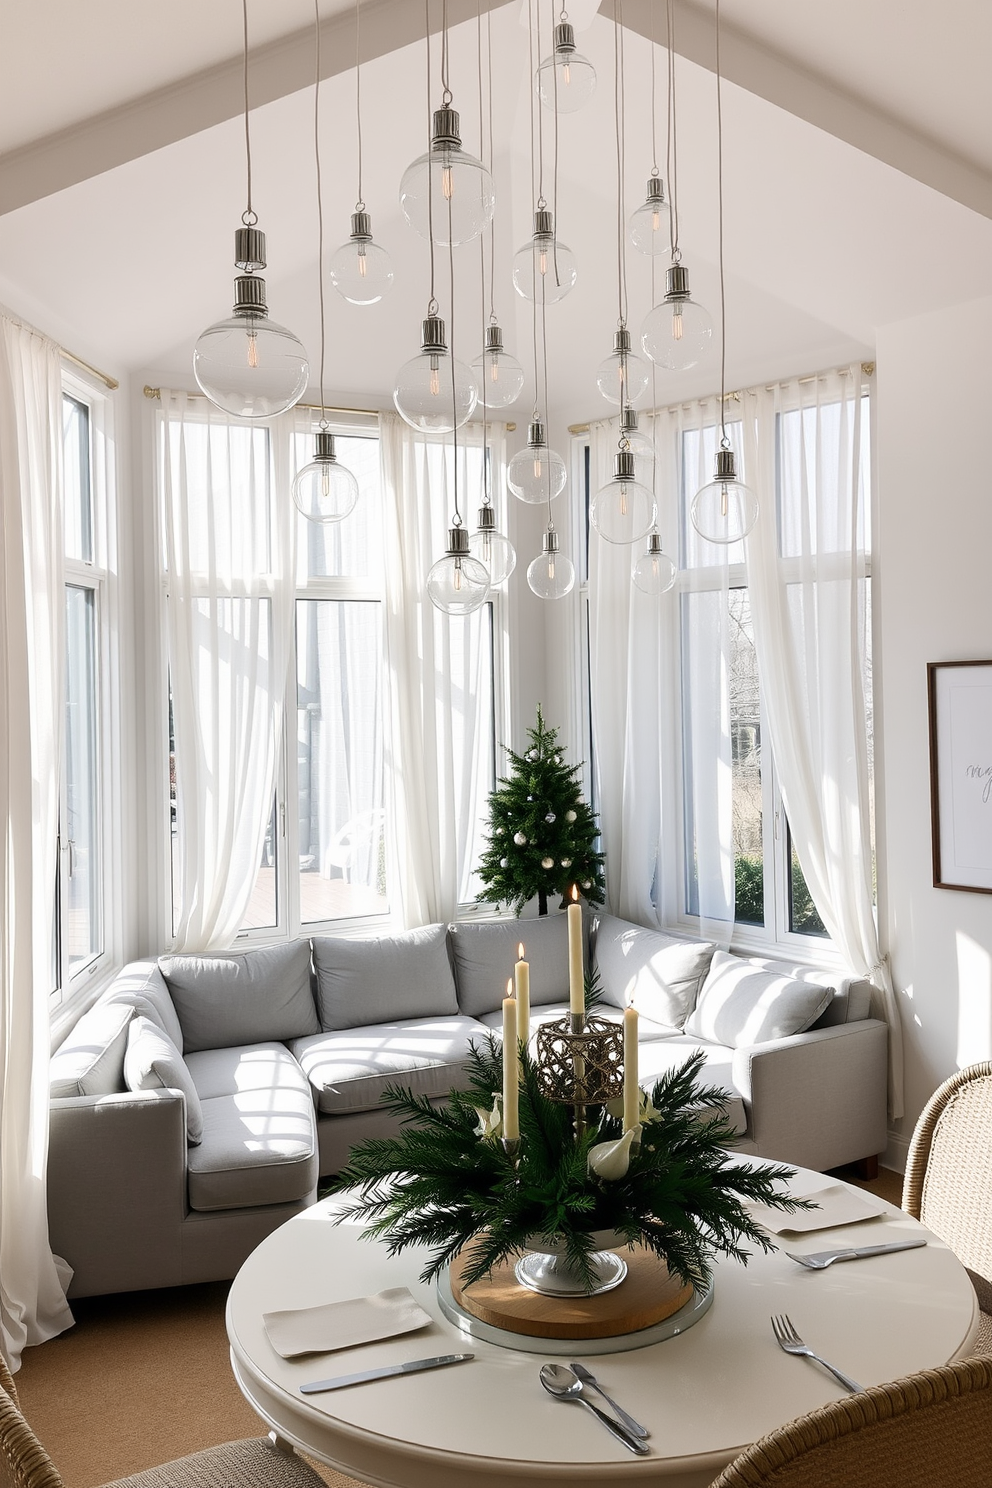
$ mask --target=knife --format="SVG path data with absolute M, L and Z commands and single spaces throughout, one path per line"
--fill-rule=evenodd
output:
M 300 1386 L 300 1393 L 307 1394 L 330 1391 L 370 1381 L 442 1367 L 472 1360 L 475 1356 L 469 1352 L 421 1359 L 342 1376 L 306 1383 Z

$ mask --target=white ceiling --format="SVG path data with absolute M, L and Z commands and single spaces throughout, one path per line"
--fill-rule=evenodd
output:
M 985 71 L 992 51 L 992 7 L 978 0 L 949 0 L 938 10 L 920 0 L 834 0 L 818 7 L 793 0 L 723 0 L 725 169 L 728 382 L 735 386 L 872 353 L 876 326 L 988 294 L 992 223 L 980 207 L 984 191 L 992 203 L 992 109 Z M 0 0 L 0 191 L 16 177 L 24 204 L 0 216 L 0 296 L 89 360 L 157 382 L 191 386 L 189 352 L 201 328 L 229 312 L 232 234 L 244 205 L 243 125 L 236 115 L 240 0 L 178 0 L 153 10 L 147 0 L 39 0 L 27 7 Z M 383 305 L 360 310 L 329 294 L 326 393 L 330 402 L 386 407 L 394 370 L 416 351 L 428 294 L 428 249 L 399 216 L 398 176 L 425 144 L 423 39 L 390 50 L 389 39 L 416 32 L 417 0 L 363 0 L 366 197 L 378 238 L 396 260 L 397 286 Z M 616 320 L 616 176 L 612 94 L 614 27 L 600 15 L 578 37 L 601 79 L 590 109 L 559 121 L 559 231 L 579 257 L 579 285 L 548 317 L 551 408 L 575 421 L 608 412 L 595 391 L 594 369 L 609 349 Z M 313 0 L 253 1 L 249 15 L 265 103 L 253 109 L 254 197 L 269 246 L 268 292 L 272 316 L 300 334 L 316 364 L 319 348 L 311 90 L 302 84 Z M 509 257 L 531 232 L 528 39 L 516 1 L 493 11 L 497 209 L 497 306 L 508 343 L 531 372 L 530 307 L 509 288 Z M 696 299 L 718 308 L 715 95 L 711 63 L 712 4 L 679 0 L 677 26 L 682 241 Z M 319 0 L 327 45 L 321 93 L 326 249 L 345 239 L 356 190 L 352 3 Z M 638 204 L 650 166 L 650 44 L 639 32 L 664 31 L 665 0 L 625 0 L 627 211 Z M 473 17 L 453 27 L 451 77 L 468 149 L 478 150 L 475 2 L 451 1 L 451 13 Z M 455 250 L 455 351 L 470 361 L 482 336 L 478 245 Z M 716 360 L 696 373 L 658 378 L 659 403 L 714 390 Z M 629 252 L 630 322 L 635 329 L 651 303 L 650 262 Z M 22 183 L 61 168 L 68 185 L 32 200 Z M 209 127 L 196 128 L 213 77 L 224 96 Z M 659 47 L 655 57 L 663 125 L 666 56 Z M 526 420 L 535 393 L 531 374 L 514 416 Z M 439 299 L 447 303 L 447 256 L 438 260 Z

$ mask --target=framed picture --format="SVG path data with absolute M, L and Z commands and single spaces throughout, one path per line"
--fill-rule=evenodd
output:
M 992 893 L 992 660 L 927 664 L 928 688 L 933 860 L 934 887 Z

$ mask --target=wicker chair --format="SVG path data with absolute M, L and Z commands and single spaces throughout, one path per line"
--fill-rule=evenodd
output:
M 968 1270 L 982 1310 L 981 1327 L 975 1353 L 992 1354 L 992 1062 L 972 1064 L 945 1081 L 932 1096 L 916 1125 L 908 1156 L 902 1200 L 902 1208 L 940 1237 Z
M 853 1394 L 801 1417 L 758 1441 L 725 1469 L 710 1488 L 897 1488 L 988 1488 L 992 1461 L 992 1359 L 975 1357 Z
M 230 1442 L 121 1479 L 106 1488 L 327 1488 L 327 1484 L 295 1453 L 278 1445 L 270 1438 Z M 63 1488 L 62 1480 L 53 1462 L 20 1412 L 16 1388 L 5 1361 L 0 1355 L 0 1483 L 5 1488 Z

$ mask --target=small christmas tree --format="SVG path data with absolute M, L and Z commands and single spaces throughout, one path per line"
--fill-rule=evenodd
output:
M 598 828 L 595 815 L 582 797 L 576 779 L 580 766 L 566 767 L 555 729 L 546 728 L 539 705 L 536 727 L 527 730 L 532 745 L 523 756 L 507 749 L 512 769 L 489 798 L 488 846 L 483 853 L 478 872 L 486 890 L 479 900 L 513 905 L 517 914 L 536 894 L 541 915 L 547 914 L 549 894 L 566 895 L 574 884 L 590 902 L 600 904 L 604 899 L 603 855 L 595 850 Z

